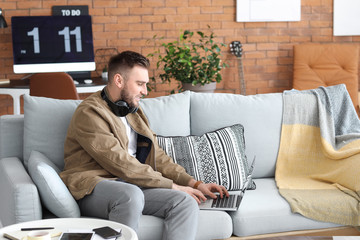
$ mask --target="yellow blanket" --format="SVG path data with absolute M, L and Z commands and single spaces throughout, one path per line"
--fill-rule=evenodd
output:
M 336 223 L 345 225 L 360 226 L 360 123 L 344 84 L 336 86 L 304 91 L 288 91 L 283 93 L 284 106 L 282 130 L 280 146 L 276 169 L 276 180 L 280 193 L 289 203 L 293 211 L 316 220 Z

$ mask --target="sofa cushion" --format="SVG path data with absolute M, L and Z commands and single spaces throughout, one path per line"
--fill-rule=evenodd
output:
M 163 148 L 166 153 L 173 158 L 174 162 L 178 163 L 185 168 L 187 173 L 194 177 L 195 179 L 200 180 L 206 183 L 217 183 L 224 186 L 227 190 L 240 190 L 245 182 L 248 175 L 248 165 L 245 153 L 244 130 L 242 125 L 238 124 L 232 126 L 220 129 L 213 132 L 206 133 L 200 136 L 172 137 L 166 137 L 158 136 L 158 140 L 159 146 Z M 251 188 L 253 187 L 251 183 Z
M 245 131 L 246 155 L 251 160 L 256 154 L 256 162 L 253 175 L 253 178 L 274 177 L 276 161 L 280 142 L 280 138 L 282 118 L 282 93 L 252 95 L 246 96 L 222 93 L 197 93 L 191 92 L 191 106 L 190 110 L 191 130 L 191 135 L 201 135 L 207 132 L 213 131 L 217 129 L 236 124 L 243 124 Z
M 165 136 L 185 136 L 190 135 L 190 92 L 187 91 L 182 93 L 154 98 L 147 98 L 141 100 L 140 105 L 145 113 L 149 121 L 151 129 L 157 134 Z
M 50 159 L 58 168 L 62 170 L 64 165 L 64 143 L 67 132 L 67 129 L 73 114 L 76 108 L 81 101 L 82 100 L 62 100 L 24 95 L 24 165 L 27 167 L 31 151 L 36 150 L 42 153 Z
M 41 199 L 46 208 L 58 217 L 68 218 L 71 217 L 80 217 L 80 210 L 76 202 L 63 182 L 59 176 L 60 171 L 46 156 L 41 153 L 36 151 L 32 151 L 28 163 L 28 167 L 29 173 L 31 177 L 36 185 L 39 191 Z
M 238 211 L 229 213 L 233 221 L 234 235 L 239 236 L 247 236 L 263 234 L 301 230 L 306 230 L 327 228 L 340 226 L 332 223 L 321 222 L 310 219 L 296 213 L 292 213 L 291 209 L 287 201 L 280 195 L 274 178 L 265 178 L 263 179 L 256 179 L 256 190 L 252 191 L 246 191 L 241 203 Z
M 232 224 L 232 220 L 228 213 L 224 211 L 204 210 L 200 210 L 199 215 L 198 227 L 197 231 L 196 240 L 222 239 L 226 239 L 232 236 L 233 228 Z M 146 215 L 142 215 L 140 219 L 138 232 L 137 233 L 139 239 L 150 239 L 155 240 L 162 239 L 162 235 L 164 228 L 164 223 L 163 219 L 154 216 Z

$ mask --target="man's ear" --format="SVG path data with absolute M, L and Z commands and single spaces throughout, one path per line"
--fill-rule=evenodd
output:
M 124 86 L 124 80 L 122 76 L 118 73 L 116 74 L 115 74 L 113 79 L 116 86 L 120 89 L 122 89 Z

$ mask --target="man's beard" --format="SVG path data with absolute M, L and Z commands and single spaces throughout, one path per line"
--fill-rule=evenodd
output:
M 138 104 L 135 105 L 135 100 L 134 102 L 135 97 L 133 98 L 129 95 L 127 87 L 127 86 L 126 84 L 124 88 L 121 92 L 120 96 L 120 100 L 124 101 L 128 104 L 129 108 L 137 108 L 138 106 Z

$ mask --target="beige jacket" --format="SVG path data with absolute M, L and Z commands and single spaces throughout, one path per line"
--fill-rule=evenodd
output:
M 141 108 L 135 113 L 126 115 L 126 118 L 131 127 L 140 136 L 144 136 L 148 141 L 138 142 L 138 147 L 142 148 L 145 152 L 145 164 L 128 154 L 128 140 L 125 127 L 121 120 L 116 115 L 112 113 L 106 102 L 102 99 L 99 91 L 91 95 L 80 104 L 74 114 L 70 123 L 67 134 L 64 147 L 64 152 L 65 164 L 64 171 L 60 173 L 60 176 L 76 200 L 80 199 L 91 193 L 97 183 L 102 180 L 107 179 L 115 179 L 120 178 L 127 182 L 143 187 L 156 188 L 171 188 L 173 182 L 180 185 L 187 185 L 192 177 L 186 173 L 184 168 L 174 162 L 157 144 L 156 136 L 151 130 L 145 115 Z

